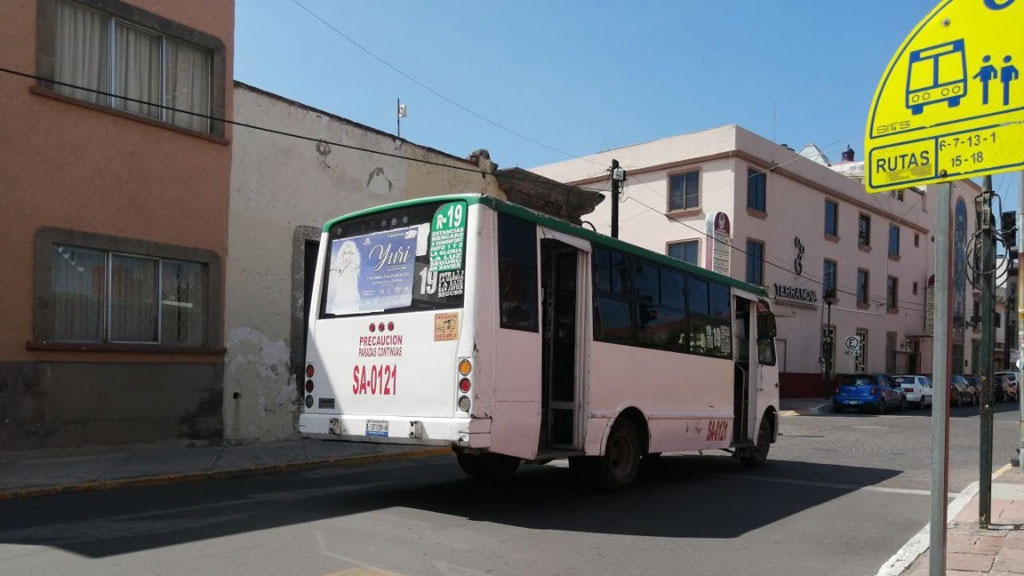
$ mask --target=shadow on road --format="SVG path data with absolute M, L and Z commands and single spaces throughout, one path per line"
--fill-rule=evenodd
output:
M 408 508 L 470 520 L 530 529 L 674 538 L 734 538 L 900 474 L 899 470 L 771 460 L 762 469 L 746 469 L 727 456 L 668 456 L 645 468 L 640 484 L 626 493 L 608 494 L 584 482 L 558 463 L 524 467 L 512 480 L 498 484 L 473 481 L 462 475 L 452 457 L 442 456 L 418 461 L 353 469 L 335 469 L 161 487 L 130 488 L 104 493 L 70 495 L 0 503 L 0 543 L 57 547 L 86 557 L 108 556 L 330 519 L 350 524 L 352 530 L 373 522 L 371 512 Z

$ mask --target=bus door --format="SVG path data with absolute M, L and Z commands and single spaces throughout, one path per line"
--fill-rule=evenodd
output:
M 760 405 L 761 412 L 768 406 L 777 404 L 779 391 L 779 381 L 775 340 L 777 333 L 776 320 L 767 301 L 763 300 L 758 300 L 756 317 L 757 323 L 757 372 L 758 376 L 756 386 L 751 388 L 752 391 L 756 390 L 756 396 L 751 404 L 752 410 Z M 755 419 L 751 419 L 751 430 L 755 430 Z M 755 410 L 752 415 L 756 418 L 760 412 Z
M 756 363 L 751 361 L 756 357 L 756 339 L 750 337 L 754 330 L 754 316 L 751 312 L 751 302 L 737 295 L 734 299 L 734 323 L 733 332 L 735 336 L 734 348 L 735 352 L 734 373 L 734 411 L 733 444 L 743 444 L 751 441 L 750 432 L 752 427 L 750 420 L 751 409 L 750 404 L 754 395 L 750 393 L 757 376 Z
M 582 448 L 583 405 L 585 368 L 584 358 L 586 329 L 590 309 L 586 305 L 589 268 L 589 261 L 584 250 L 552 237 L 541 239 L 542 337 L 542 396 L 541 449 L 565 450 Z M 550 231 L 544 230 L 544 236 L 555 236 Z

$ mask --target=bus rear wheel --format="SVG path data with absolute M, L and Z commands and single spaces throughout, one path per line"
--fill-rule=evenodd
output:
M 518 468 L 521 462 L 519 458 L 498 454 L 489 453 L 479 454 L 471 454 L 460 451 L 456 453 L 458 462 L 461 469 L 472 478 L 496 480 L 510 478 Z
M 604 487 L 612 491 L 621 491 L 628 487 L 636 481 L 640 468 L 642 448 L 635 424 L 628 417 L 616 421 L 609 436 L 604 456 L 600 460 L 600 478 Z

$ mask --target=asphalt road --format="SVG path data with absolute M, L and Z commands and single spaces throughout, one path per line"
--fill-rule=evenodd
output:
M 451 456 L 392 463 L 167 486 L 0 502 L 0 575 L 117 574 L 371 575 L 386 574 L 427 576 L 518 575 L 835 574 L 870 575 L 928 521 L 929 412 L 911 411 L 902 414 L 797 416 L 784 418 L 782 435 L 765 467 L 750 471 L 723 455 L 666 456 L 660 464 L 646 469 L 640 485 L 627 493 L 611 495 L 579 483 L 561 462 L 522 468 L 512 482 L 483 486 L 464 477 Z M 950 488 L 956 493 L 978 477 L 978 409 L 965 407 L 951 412 Z M 1007 403 L 996 408 L 994 468 L 1007 463 L 1017 442 L 1016 414 Z

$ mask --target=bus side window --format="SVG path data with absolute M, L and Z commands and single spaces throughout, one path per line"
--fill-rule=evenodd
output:
M 537 275 L 537 256 L 536 225 L 499 212 L 498 217 L 499 298 L 500 324 L 502 328 L 534 332 L 538 331 Z
M 759 301 L 757 306 L 758 334 L 758 362 L 762 365 L 775 365 L 776 361 L 774 342 L 775 332 L 775 318 L 767 304 L 763 301 Z

